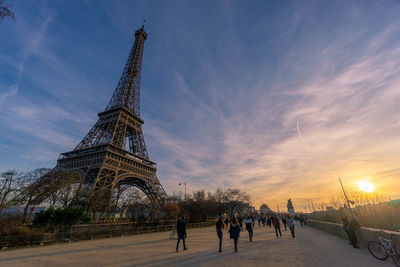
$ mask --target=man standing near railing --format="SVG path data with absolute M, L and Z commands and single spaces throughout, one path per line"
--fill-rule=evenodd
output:
M 359 249 L 358 241 L 356 233 L 357 229 L 360 228 L 358 221 L 353 218 L 349 223 L 349 221 L 347 217 L 343 217 L 345 218 L 342 218 L 343 228 L 344 230 L 347 234 L 351 245 L 353 245 L 353 247 Z
M 179 250 L 179 244 L 181 239 L 182 239 L 183 245 L 183 250 L 187 250 L 186 244 L 185 243 L 185 239 L 187 235 L 186 230 L 186 223 L 184 219 L 184 216 L 182 216 L 181 219 L 178 219 L 177 224 L 177 230 L 178 238 L 176 248 L 176 252 L 180 251 Z

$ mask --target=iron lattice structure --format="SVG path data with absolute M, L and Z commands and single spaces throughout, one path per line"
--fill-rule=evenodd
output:
M 86 187 L 79 199 L 92 207 L 102 201 L 102 208 L 108 205 L 115 187 L 122 184 L 127 184 L 137 187 L 145 193 L 153 204 L 161 204 L 168 198 L 156 175 L 157 165 L 149 159 L 142 129 L 143 121 L 140 117 L 140 87 L 144 42 L 148 39 L 143 27 L 135 32 L 135 40 L 122 74 L 114 93 L 105 110 L 98 114 L 99 119 L 73 151 L 60 154 L 57 164 L 52 173 L 59 173 L 72 172 L 81 174 L 83 180 Z

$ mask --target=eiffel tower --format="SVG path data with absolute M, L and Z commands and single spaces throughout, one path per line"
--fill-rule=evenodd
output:
M 96 205 L 99 201 L 103 201 L 102 210 L 109 204 L 112 193 L 115 187 L 124 184 L 131 185 L 138 188 L 145 193 L 153 204 L 161 204 L 168 198 L 156 175 L 157 164 L 150 160 L 146 147 L 142 129 L 143 121 L 140 117 L 140 87 L 144 42 L 148 39 L 143 25 L 135 34 L 135 40 L 118 84 L 105 110 L 97 114 L 99 119 L 73 151 L 61 153 L 53 173 L 74 172 L 81 175 L 87 188 L 85 195 L 79 197 L 90 206 Z

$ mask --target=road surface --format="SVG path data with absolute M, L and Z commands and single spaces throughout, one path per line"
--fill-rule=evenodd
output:
M 188 251 L 175 252 L 176 240 L 169 240 L 169 233 L 164 232 L 106 239 L 75 242 L 47 246 L 0 251 L 0 266 L 14 267 L 25 266 L 71 266 L 75 267 L 86 266 L 224 266 L 283 266 L 287 267 L 294 266 L 298 267 L 305 266 L 310 267 L 314 266 L 365 267 L 394 266 L 391 261 L 381 262 L 372 257 L 366 249 L 353 249 L 347 241 L 312 228 L 296 226 L 296 239 L 291 238 L 289 231 L 283 231 L 282 238 L 276 239 L 273 228 L 256 226 L 254 239 L 253 243 L 249 243 L 247 232 L 242 232 L 239 240 L 238 253 L 233 253 L 233 242 L 225 230 L 222 254 L 218 252 L 218 241 L 214 227 L 194 229 L 189 229 L 187 241 Z

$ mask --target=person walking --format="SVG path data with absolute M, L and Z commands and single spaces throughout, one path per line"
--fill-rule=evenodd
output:
M 272 221 L 270 216 L 268 216 L 267 220 L 267 224 L 270 228 L 271 227 L 271 223 Z
M 220 217 L 216 223 L 216 227 L 217 235 L 219 239 L 219 252 L 222 252 L 221 248 L 222 248 L 223 231 L 221 230 L 225 229 L 225 224 L 221 217 Z
M 243 229 L 243 219 L 240 215 L 238 219 L 238 220 L 240 228 L 241 228 L 242 231 Z
M 281 237 L 282 237 L 281 231 L 280 228 L 280 222 L 276 214 L 272 217 L 272 221 L 271 219 L 273 225 L 275 229 L 276 237 L 279 238 L 278 235 L 278 230 Z
M 302 228 L 304 224 L 304 219 L 303 214 L 300 214 L 299 219 L 301 226 Z
M 237 246 L 238 242 L 238 241 L 240 234 L 241 229 L 240 228 L 239 223 L 236 217 L 234 217 L 231 222 L 230 225 L 229 234 L 230 232 L 230 238 L 234 240 L 234 252 L 237 252 L 238 250 Z
M 350 243 L 355 248 L 359 249 L 358 240 L 356 233 L 357 230 L 360 226 L 358 222 L 358 221 L 353 218 L 349 223 L 349 221 L 346 216 L 342 219 L 343 227 L 344 231 L 347 233 Z
M 281 220 L 284 226 L 285 232 L 287 230 L 286 227 L 287 229 L 286 224 L 286 216 L 282 216 Z
M 294 232 L 295 227 L 292 217 L 289 215 L 286 220 L 287 225 L 289 228 L 291 232 L 292 237 L 295 238 L 295 230 Z
M 181 216 L 181 219 L 178 219 L 177 224 L 177 230 L 178 238 L 176 248 L 176 252 L 180 251 L 178 250 L 180 241 L 182 238 L 183 246 L 183 250 L 187 250 L 186 244 L 185 243 L 185 239 L 187 235 L 186 230 L 186 223 L 184 219 L 184 216 Z
M 249 215 L 245 221 L 246 229 L 247 230 L 249 234 L 249 238 L 250 242 L 252 242 L 253 232 L 254 222 L 251 218 Z
M 229 221 L 227 216 L 225 216 L 225 220 L 224 221 L 225 225 L 229 225 L 228 224 Z

